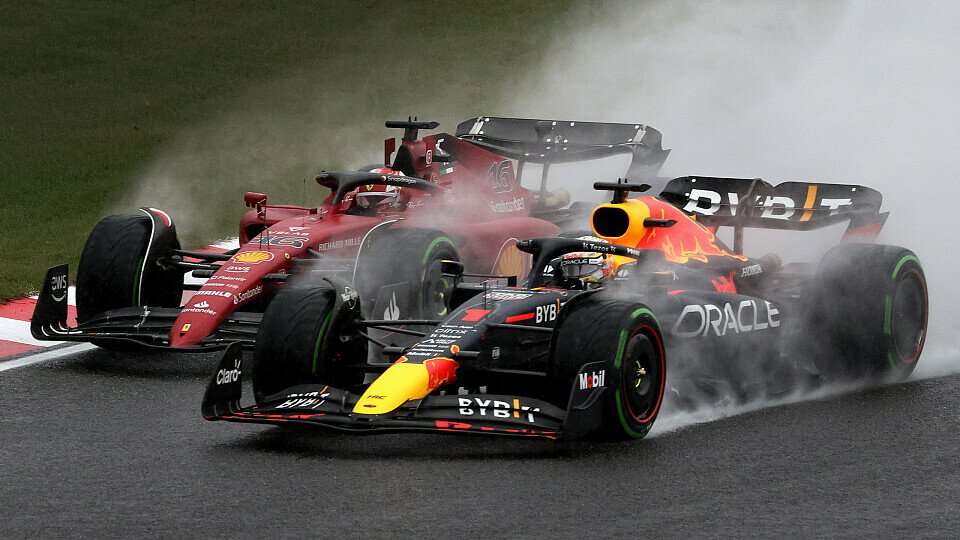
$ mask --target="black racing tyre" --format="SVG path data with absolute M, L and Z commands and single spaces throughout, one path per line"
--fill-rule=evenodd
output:
M 552 350 L 551 369 L 558 403 L 565 407 L 577 374 L 586 363 L 605 362 L 606 375 L 602 423 L 592 435 L 602 439 L 615 440 L 640 439 L 649 432 L 659 411 L 665 392 L 666 364 L 663 339 L 658 322 L 650 309 L 636 302 L 593 294 L 571 304 L 570 311 L 562 315 L 556 331 L 557 337 Z
M 452 278 L 441 273 L 441 260 L 461 260 L 455 245 L 450 238 L 436 230 L 416 228 L 395 228 L 376 232 L 364 243 L 358 256 L 355 285 L 363 302 L 365 313 L 372 319 L 421 318 L 432 319 L 441 318 L 449 312 L 454 283 Z M 396 303 L 389 306 L 406 306 L 406 310 L 392 313 L 373 313 L 381 288 L 395 283 L 407 283 Z
M 359 316 L 359 305 L 352 306 L 347 303 L 337 303 L 337 293 L 331 285 L 325 283 L 319 285 L 286 287 L 277 294 L 264 312 L 253 352 L 252 384 L 256 401 L 260 403 L 266 397 L 301 384 L 320 383 L 347 390 L 363 382 L 363 371 L 349 369 L 344 365 L 365 363 L 367 358 L 367 341 L 354 334 L 353 323 Z
M 151 232 L 151 219 L 145 215 L 113 215 L 102 219 L 93 230 L 88 238 L 80 258 L 76 282 L 77 320 L 82 323 L 107 310 L 136 306 L 179 307 L 183 290 L 183 271 L 162 264 L 164 258 L 180 246 L 175 234 L 162 235 L 147 253 Z
M 828 251 L 821 263 L 809 294 L 810 301 L 807 307 L 807 327 L 811 333 L 806 352 L 811 356 L 824 377 L 836 379 L 871 379 L 880 378 L 901 379 L 907 377 L 915 368 L 925 341 L 928 316 L 928 300 L 926 278 L 917 256 L 910 250 L 894 246 L 874 244 L 843 244 Z

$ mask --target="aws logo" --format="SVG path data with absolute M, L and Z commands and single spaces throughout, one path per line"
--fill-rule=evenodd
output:
M 52 298 L 56 302 L 61 302 L 65 300 L 67 296 L 68 285 L 67 280 L 67 274 L 61 274 L 59 275 L 55 275 L 50 278 L 50 289 Z

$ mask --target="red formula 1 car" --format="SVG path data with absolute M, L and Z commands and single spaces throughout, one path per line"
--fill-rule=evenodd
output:
M 547 173 L 551 164 L 596 159 L 623 153 L 633 156 L 627 174 L 638 179 L 656 174 L 670 150 L 662 150 L 660 132 L 640 124 L 610 124 L 479 117 L 459 124 L 455 135 L 441 134 L 419 137 L 418 130 L 438 128 L 438 123 L 412 120 L 386 122 L 387 127 L 405 130 L 398 147 L 395 138 L 385 140 L 384 164 L 359 171 L 321 173 L 316 181 L 330 192 L 318 207 L 267 204 L 267 195 L 247 192 L 245 202 L 252 209 L 240 221 L 240 248 L 224 255 L 181 250 L 173 221 L 165 211 L 142 207 L 142 215 L 108 216 L 95 227 L 83 250 L 77 276 L 77 328 L 66 324 L 67 265 L 49 269 L 30 327 L 35 338 L 43 340 L 90 341 L 102 346 L 130 342 L 151 346 L 201 350 L 239 340 L 253 342 L 265 305 L 286 282 L 292 266 L 298 266 L 297 275 L 336 275 L 346 280 L 367 299 L 363 309 L 385 319 L 436 317 L 446 314 L 452 283 L 440 273 L 440 260 L 459 260 L 473 273 L 523 275 L 531 260 L 514 247 L 520 238 L 556 235 L 560 224 L 577 214 L 583 205 L 571 204 L 567 192 L 547 189 Z M 542 164 L 543 173 L 538 192 L 521 187 L 518 177 L 527 162 Z M 184 285 L 185 272 L 207 280 L 200 286 Z M 196 290 L 184 304 L 184 290 Z

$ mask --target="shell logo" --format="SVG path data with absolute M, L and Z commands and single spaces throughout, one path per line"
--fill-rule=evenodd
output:
M 250 251 L 237 254 L 233 257 L 232 261 L 238 263 L 259 264 L 259 263 L 272 260 L 274 257 L 273 253 L 262 251 Z

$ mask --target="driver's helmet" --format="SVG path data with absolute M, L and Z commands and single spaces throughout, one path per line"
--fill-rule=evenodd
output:
M 361 187 L 355 196 L 356 203 L 363 208 L 391 206 L 397 206 L 401 189 L 397 186 L 374 184 L 369 184 Z
M 394 207 L 398 206 L 400 199 L 400 187 L 391 185 L 373 184 L 368 184 L 360 187 L 355 196 L 356 204 L 363 208 L 382 207 Z
M 612 257 L 602 253 L 594 252 L 571 252 L 551 261 L 547 269 L 552 272 L 558 281 L 568 282 L 576 280 L 585 287 L 595 287 L 615 273 L 615 265 Z M 582 236 L 577 239 L 605 243 L 602 239 L 592 236 Z
M 360 187 L 354 197 L 357 205 L 365 209 L 372 208 L 391 209 L 400 207 L 404 201 L 403 194 L 400 187 L 396 186 L 379 184 L 368 184 Z M 399 174 L 391 168 L 372 168 L 369 172 L 387 175 L 390 174 Z

